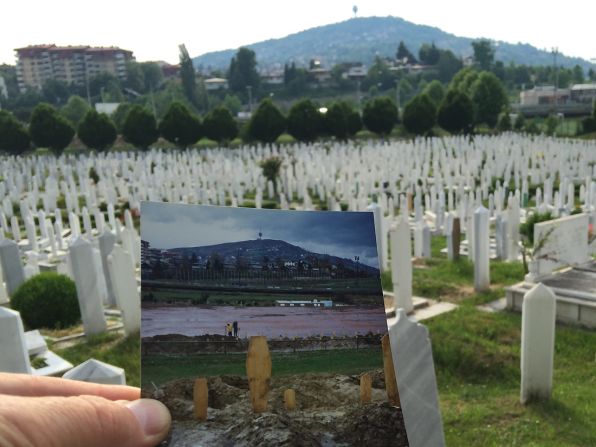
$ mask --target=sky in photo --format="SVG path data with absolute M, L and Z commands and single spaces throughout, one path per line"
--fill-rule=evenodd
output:
M 252 208 L 237 208 L 173 204 L 150 202 L 143 202 L 141 206 L 141 238 L 151 243 L 151 247 L 164 249 L 182 247 L 206 246 L 224 243 L 257 239 L 261 230 L 264 239 L 282 240 L 315 253 L 326 254 L 352 259 L 356 256 L 360 256 L 360 262 L 378 268 L 378 264 L 373 214 L 369 212 L 286 211 L 276 210 L 259 210 Z
M 351 0 L 302 1 L 296 2 L 267 0 L 239 1 L 204 1 L 170 0 L 166 2 L 153 0 L 132 0 L 126 1 L 106 0 L 94 3 L 71 0 L 22 0 L 3 2 L 0 8 L 0 63 L 15 64 L 14 48 L 51 42 L 60 45 L 76 45 L 117 46 L 133 51 L 138 61 L 163 60 L 175 64 L 178 60 L 178 44 L 185 43 L 192 57 L 206 52 L 234 48 L 272 38 L 278 38 L 313 27 L 339 22 L 353 17 L 352 6 L 358 5 L 358 17 L 377 16 L 396 16 L 415 23 L 434 26 L 459 36 L 477 38 L 482 37 L 514 43 L 529 43 L 543 50 L 558 47 L 563 54 L 591 59 L 596 57 L 593 35 L 596 12 L 596 2 L 592 0 L 581 0 L 565 4 L 534 0 L 520 1 L 508 0 L 492 1 L 464 0 L 412 2 L 377 0 L 362 2 Z

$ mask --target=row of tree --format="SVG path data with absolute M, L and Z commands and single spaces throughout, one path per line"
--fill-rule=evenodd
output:
M 195 143 L 203 137 L 219 142 L 229 141 L 236 137 L 238 130 L 237 124 L 230 112 L 222 107 L 215 109 L 205 116 L 202 121 L 182 104 L 174 101 L 158 125 L 154 115 L 147 109 L 138 105 L 130 105 L 124 108 L 126 115 L 119 130 L 109 117 L 90 108 L 75 127 L 50 104 L 42 103 L 35 107 L 27 127 L 10 112 L 0 110 L 0 151 L 16 154 L 22 154 L 31 148 L 31 143 L 37 147 L 47 148 L 58 155 L 70 144 L 75 134 L 88 148 L 96 150 L 106 150 L 114 144 L 120 131 L 125 141 L 136 147 L 145 148 L 156 142 L 160 136 L 180 147 L 185 147 Z

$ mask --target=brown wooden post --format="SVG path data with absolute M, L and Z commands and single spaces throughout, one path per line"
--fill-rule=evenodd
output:
M 361 404 L 370 403 L 372 398 L 372 379 L 371 374 L 365 373 L 360 376 L 360 400 Z
M 249 344 L 246 363 L 246 367 L 252 406 L 255 413 L 260 413 L 266 411 L 267 407 L 267 399 L 271 374 L 272 365 L 266 337 L 264 336 L 254 336 L 249 339 Z
M 407 195 L 407 207 L 409 212 L 412 212 L 414 207 L 413 206 L 413 194 L 412 192 L 408 192 Z
M 286 409 L 286 410 L 291 411 L 295 410 L 296 406 L 296 404 L 295 391 L 292 389 L 288 389 L 284 391 L 284 405 Z
M 461 225 L 459 216 L 453 219 L 452 235 L 453 247 L 453 259 L 455 260 L 459 259 L 460 254 L 461 234 Z
M 387 395 L 390 404 L 396 406 L 400 406 L 400 401 L 392 355 L 390 344 L 389 335 L 385 334 L 382 338 L 382 345 L 384 369 L 384 376 Z
M 207 419 L 208 405 L 208 386 L 206 378 L 199 378 L 195 380 L 194 387 L 193 395 L 194 399 L 194 411 L 195 417 L 199 420 L 203 421 Z

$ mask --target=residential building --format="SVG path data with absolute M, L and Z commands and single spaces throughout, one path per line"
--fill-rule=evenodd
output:
M 596 99 L 596 83 L 589 84 L 576 84 L 571 87 L 570 96 L 571 101 L 575 102 L 586 103 L 593 103 Z
M 204 80 L 204 84 L 207 91 L 226 90 L 228 89 L 228 83 L 227 79 L 221 78 L 209 78 Z
M 50 80 L 58 80 L 70 84 L 83 85 L 90 78 L 102 72 L 107 72 L 122 80 L 126 80 L 126 62 L 133 60 L 133 52 L 115 47 L 70 46 L 60 47 L 53 44 L 47 45 L 36 45 L 15 49 L 17 56 L 17 80 L 22 93 L 28 88 L 34 88 L 41 89 L 44 83 Z

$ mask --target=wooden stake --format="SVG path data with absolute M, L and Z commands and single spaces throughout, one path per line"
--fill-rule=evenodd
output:
M 372 398 L 372 377 L 367 373 L 361 375 L 360 380 L 360 400 L 361 404 L 370 403 Z
M 203 421 L 207 419 L 208 403 L 208 386 L 206 378 L 197 378 L 194 384 L 194 390 L 193 394 L 194 400 L 194 411 L 195 417 L 199 420 Z
M 400 401 L 392 355 L 390 344 L 389 335 L 385 334 L 382 338 L 382 344 L 384 371 L 385 385 L 389 403 L 395 406 L 400 406 Z
M 269 385 L 271 377 L 271 359 L 267 343 L 266 337 L 262 336 L 254 336 L 249 339 L 249 344 L 246 363 L 246 367 L 252 406 L 255 413 L 260 413 L 266 411 L 267 407 L 267 398 L 269 390 Z
M 288 389 L 284 391 L 284 405 L 286 409 L 286 410 L 291 411 L 295 410 L 296 407 L 295 392 L 293 389 Z

